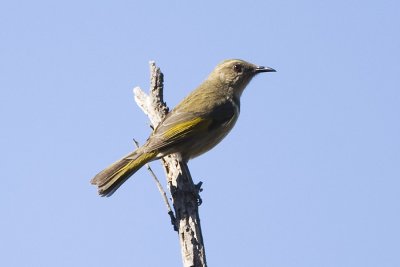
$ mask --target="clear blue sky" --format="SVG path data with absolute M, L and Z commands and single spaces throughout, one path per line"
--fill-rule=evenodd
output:
M 155 60 L 165 74 L 165 97 L 169 106 L 174 106 L 203 80 L 216 64 L 227 58 L 239 58 L 275 68 L 279 72 L 257 76 L 242 96 L 242 113 L 234 130 L 216 149 L 189 163 L 195 181 L 203 181 L 203 205 L 199 207 L 209 266 L 341 267 L 400 266 L 400 33 L 400 1 L 206 1 L 186 3 L 173 1 L 112 1 L 1 1 L 0 8 L 0 145 L 1 149 L 0 252 L 2 266 L 151 266 L 181 266 L 181 256 L 176 233 L 172 231 L 164 205 L 153 181 L 145 170 L 141 170 L 111 198 L 100 198 L 88 181 L 107 165 L 133 149 L 132 137 L 144 142 L 150 132 L 147 119 L 133 101 L 132 88 L 138 85 L 148 89 L 148 60 Z M 153 166 L 164 183 L 163 173 L 157 161 Z

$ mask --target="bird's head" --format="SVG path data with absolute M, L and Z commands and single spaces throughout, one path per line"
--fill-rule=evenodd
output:
M 235 95 L 240 96 L 244 89 L 254 76 L 259 73 L 266 72 L 276 72 L 273 68 L 261 66 L 258 66 L 240 59 L 230 59 L 222 62 L 218 65 L 210 75 L 209 79 L 210 78 L 221 83 L 223 86 L 227 86 L 233 89 Z

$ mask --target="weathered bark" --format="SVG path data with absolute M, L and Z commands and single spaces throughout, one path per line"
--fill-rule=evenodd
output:
M 175 211 L 174 228 L 178 233 L 180 242 L 183 264 L 184 267 L 194 266 L 195 267 L 202 267 L 206 266 L 206 261 L 205 252 L 201 230 L 198 209 L 200 199 L 198 195 L 200 188 L 193 183 L 187 164 L 180 160 L 180 154 L 173 154 L 163 158 L 162 161 L 165 172 L 167 176 L 168 186 L 171 193 L 174 210 Z M 149 96 L 138 87 L 134 88 L 135 101 L 143 111 L 149 118 L 153 129 L 158 125 L 168 112 L 169 109 L 163 99 L 163 75 L 158 67 L 156 67 L 155 62 L 150 62 L 151 82 Z

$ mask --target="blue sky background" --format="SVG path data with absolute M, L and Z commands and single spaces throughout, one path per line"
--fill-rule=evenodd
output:
M 400 5 L 398 1 L 207 1 L 184 3 L 177 1 L 49 1 L 21 1 L 0 2 L 0 145 L 1 149 L 0 250 L 2 266 L 182 266 L 178 240 L 154 182 L 145 170 L 141 170 L 110 198 L 100 198 L 88 181 L 107 165 L 133 149 L 132 137 L 144 142 L 150 132 L 147 119 L 133 101 L 132 88 L 138 85 L 147 90 L 149 84 L 148 61 L 155 60 L 165 74 L 165 97 L 169 106 L 174 106 L 203 80 L 218 62 L 227 58 L 239 58 L 275 68 L 279 72 L 257 76 L 242 96 L 242 114 L 234 130 L 216 149 L 189 163 L 194 180 L 204 182 L 200 212 L 209 266 L 273 266 L 277 267 L 364 266 L 400 266 L 400 91 L 400 49 L 399 20 Z M 165 184 L 163 172 L 157 161 L 152 166 Z

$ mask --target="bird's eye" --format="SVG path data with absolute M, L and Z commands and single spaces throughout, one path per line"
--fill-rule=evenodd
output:
M 242 66 L 239 64 L 235 64 L 234 67 L 233 66 L 235 72 L 240 73 L 242 72 Z

